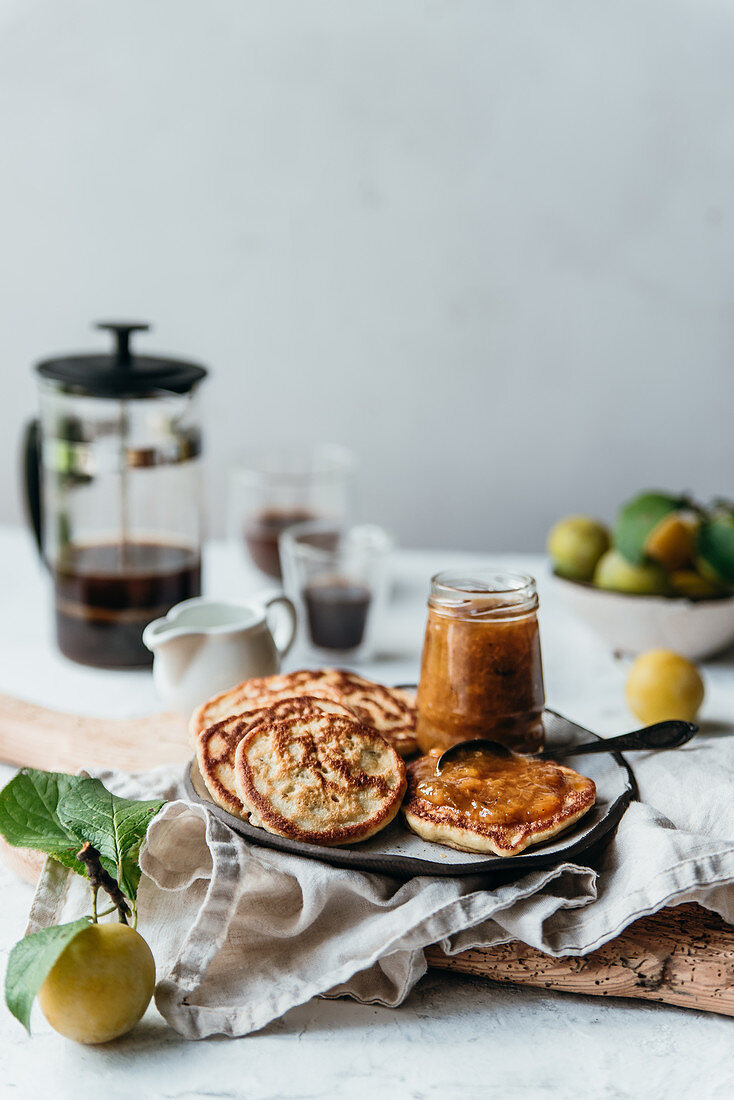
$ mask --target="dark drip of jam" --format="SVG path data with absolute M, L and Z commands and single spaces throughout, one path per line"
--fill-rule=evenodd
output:
M 199 554 L 190 549 L 170 544 L 137 542 L 124 544 L 110 543 L 66 547 L 54 571 L 57 639 L 60 650 L 67 657 L 82 664 L 103 668 L 130 668 L 151 666 L 152 655 L 142 642 L 142 630 L 152 620 L 164 614 L 176 603 L 201 594 L 201 567 Z
M 278 542 L 280 534 L 287 528 L 295 524 L 309 521 L 316 518 L 313 513 L 305 509 L 267 509 L 253 516 L 245 526 L 244 537 L 250 555 L 255 565 L 267 575 L 278 579 L 282 579 L 282 573 Z
M 344 651 L 354 649 L 363 642 L 371 594 L 366 586 L 338 578 L 331 578 L 325 581 L 316 582 L 304 588 L 302 593 L 307 615 L 310 636 L 313 644 L 319 648 Z

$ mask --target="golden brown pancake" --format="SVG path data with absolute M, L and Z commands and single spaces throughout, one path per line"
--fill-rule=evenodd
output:
M 234 775 L 235 754 L 240 741 L 256 724 L 274 722 L 282 719 L 313 712 L 332 712 L 354 719 L 353 713 L 341 703 L 305 696 L 280 699 L 270 706 L 257 708 L 233 715 L 211 725 L 198 736 L 197 759 L 202 778 L 214 802 L 234 815 L 247 819 L 248 815 L 237 793 Z
M 305 670 L 248 680 L 206 702 L 193 713 L 189 727 L 195 740 L 206 727 L 227 717 L 271 704 L 279 699 L 301 695 L 330 699 L 341 702 L 356 714 L 360 721 L 375 728 L 404 757 L 416 752 L 415 729 L 416 711 L 414 698 L 408 693 L 399 689 L 386 687 L 347 671 L 334 669 L 322 669 L 313 671 Z
M 406 786 L 405 766 L 399 754 L 372 727 L 332 714 L 314 712 L 272 723 L 258 722 L 239 744 L 235 759 L 235 779 L 238 795 L 250 815 L 250 822 L 273 833 L 300 841 L 329 846 L 348 844 L 367 839 L 389 824 L 398 811 Z
M 594 805 L 597 790 L 592 780 L 561 764 L 512 753 L 508 758 L 476 750 L 446 764 L 438 777 L 435 768 L 442 749 L 435 749 L 413 762 L 408 768 L 408 790 L 403 810 L 408 826 L 422 838 L 463 851 L 509 856 L 518 854 L 529 846 L 545 841 L 573 825 Z

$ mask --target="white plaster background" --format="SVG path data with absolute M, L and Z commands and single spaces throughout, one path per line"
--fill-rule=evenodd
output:
M 393 528 L 402 544 L 486 549 L 537 549 L 552 518 L 571 509 L 610 515 L 620 499 L 648 483 L 718 494 L 731 489 L 734 368 L 734 6 L 727 0 L 297 0 L 127 0 L 123 6 L 84 0 L 4 0 L 0 6 L 0 382 L 0 519 L 18 519 L 17 437 L 36 400 L 29 364 L 54 352 L 101 345 L 88 322 L 112 315 L 148 318 L 157 330 L 138 346 L 201 358 L 215 370 L 206 397 L 213 527 L 223 529 L 223 471 L 238 446 L 310 435 L 352 445 L 361 465 L 361 513 Z

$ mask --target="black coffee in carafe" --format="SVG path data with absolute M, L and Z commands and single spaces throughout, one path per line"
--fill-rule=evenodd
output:
M 69 548 L 54 568 L 56 629 L 59 648 L 64 655 L 77 662 L 101 668 L 141 667 L 152 663 L 152 654 L 142 643 L 142 632 L 150 621 L 165 614 L 175 603 L 201 594 L 201 568 L 199 555 L 188 548 L 158 543 L 131 543 L 125 544 L 95 544 Z
M 39 546 L 54 579 L 57 640 L 62 654 L 84 664 L 110 669 L 149 666 L 153 657 L 141 640 L 145 626 L 179 602 L 201 594 L 200 535 L 200 471 L 201 433 L 195 417 L 195 394 L 207 370 L 184 360 L 134 355 L 130 348 L 130 333 L 147 325 L 104 323 L 117 337 L 113 353 L 66 356 L 39 363 L 41 414 L 27 436 L 26 477 L 28 506 Z

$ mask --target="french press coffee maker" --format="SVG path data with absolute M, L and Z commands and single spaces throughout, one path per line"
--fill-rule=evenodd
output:
M 62 654 L 82 664 L 108 668 L 131 668 L 149 665 L 153 657 L 141 640 L 144 627 L 179 601 L 201 594 L 200 454 L 201 432 L 197 417 L 197 391 L 207 369 L 183 360 L 135 355 L 130 348 L 131 333 L 149 328 L 148 324 L 100 323 L 96 327 L 113 333 L 117 345 L 111 353 L 69 355 L 37 363 L 40 389 L 40 418 L 29 426 L 26 441 L 26 483 L 28 508 L 41 554 L 53 576 L 57 641 Z

